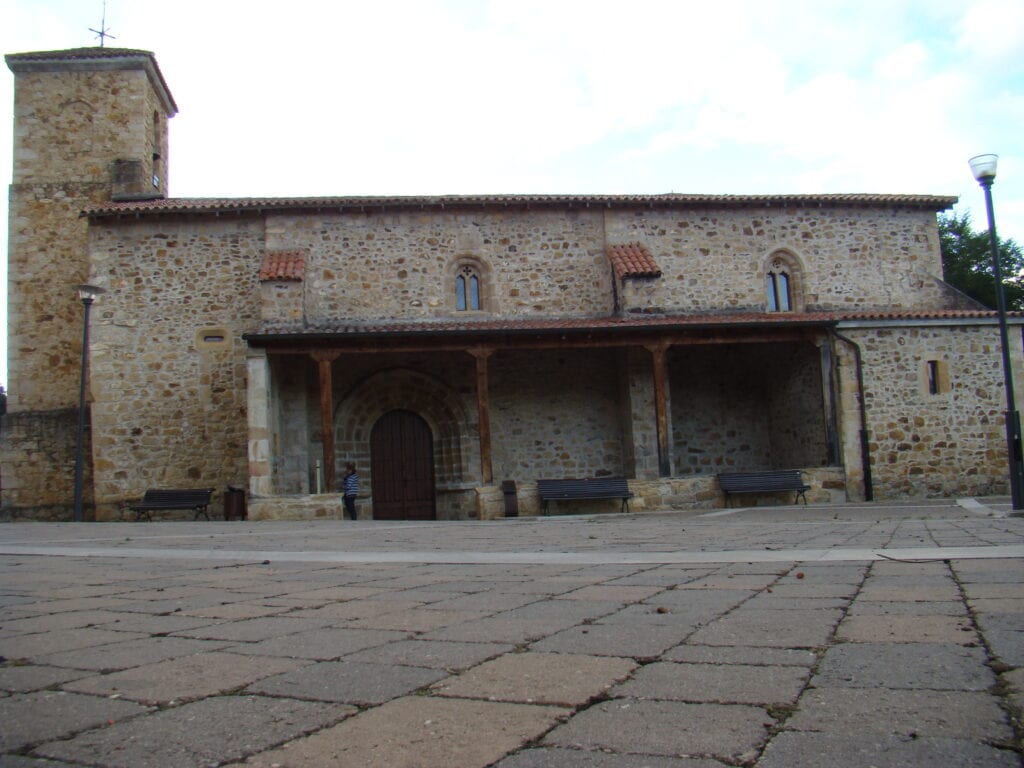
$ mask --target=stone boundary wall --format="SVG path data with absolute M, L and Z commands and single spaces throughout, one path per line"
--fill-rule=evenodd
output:
M 74 472 L 78 422 L 78 408 L 9 413 L 0 418 L 0 489 L 0 520 L 30 519 L 35 520 L 71 520 L 73 515 Z M 83 478 L 83 517 L 88 519 L 92 516 L 91 469 L 91 434 L 87 418 L 85 436 Z

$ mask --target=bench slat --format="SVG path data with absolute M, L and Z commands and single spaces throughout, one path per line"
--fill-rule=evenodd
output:
M 149 489 L 145 492 L 142 500 L 130 505 L 129 508 L 136 513 L 136 520 L 140 520 L 144 513 L 151 520 L 150 512 L 156 510 L 189 510 L 195 512 L 195 519 L 201 514 L 210 519 L 207 511 L 214 488 L 205 489 Z
M 744 473 L 721 473 L 717 476 L 720 488 L 725 494 L 767 492 L 780 492 L 791 491 L 796 493 L 796 501 L 803 499 L 805 506 L 807 502 L 805 492 L 812 488 L 804 482 L 801 470 L 773 470 Z
M 608 478 L 559 479 L 537 479 L 538 490 L 542 503 L 542 512 L 546 515 L 548 502 L 552 500 L 578 500 L 621 499 L 623 510 L 628 512 L 628 499 L 634 495 L 629 491 L 627 479 L 610 477 Z

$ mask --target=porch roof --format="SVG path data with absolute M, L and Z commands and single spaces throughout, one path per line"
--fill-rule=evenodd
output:
M 425 346 L 456 344 L 485 344 L 522 337 L 538 340 L 573 340 L 617 337 L 634 338 L 670 334 L 708 334 L 726 341 L 733 335 L 737 340 L 753 332 L 782 333 L 789 331 L 803 332 L 851 325 L 988 324 L 997 322 L 997 312 L 987 310 L 886 311 L 885 310 L 852 312 L 817 311 L 798 313 L 741 312 L 737 313 L 675 315 L 661 314 L 636 314 L 619 316 L 544 318 L 517 318 L 362 320 L 341 319 L 308 324 L 292 324 L 269 321 L 253 332 L 242 335 L 252 347 L 341 347 L 377 342 L 385 344 L 418 340 Z M 1024 323 L 1024 313 L 1009 313 L 1014 324 Z

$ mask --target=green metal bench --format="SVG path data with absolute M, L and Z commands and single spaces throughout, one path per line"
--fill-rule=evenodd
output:
M 577 500 L 622 499 L 622 512 L 629 512 L 628 501 L 633 495 L 629 490 L 627 479 L 618 477 L 604 477 L 600 478 L 572 479 L 540 479 L 536 481 L 542 504 L 542 514 L 547 514 L 548 501 Z
M 803 473 L 799 470 L 772 470 L 755 472 L 737 473 L 721 473 L 717 476 L 720 488 L 728 496 L 732 494 L 782 492 L 796 492 L 794 503 L 798 503 L 802 497 L 804 505 L 807 504 L 805 492 L 811 488 L 803 479 Z
M 201 514 L 210 519 L 207 510 L 213 491 L 212 487 L 205 489 L 150 489 L 145 492 L 143 499 L 139 502 L 129 505 L 129 509 L 136 513 L 136 521 L 141 520 L 144 514 L 151 521 L 153 511 L 174 510 L 185 510 L 194 512 L 194 521 Z

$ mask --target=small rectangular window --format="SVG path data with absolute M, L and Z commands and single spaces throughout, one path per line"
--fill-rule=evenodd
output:
M 939 361 L 931 360 L 927 362 L 927 383 L 928 393 L 934 395 L 939 393 Z

